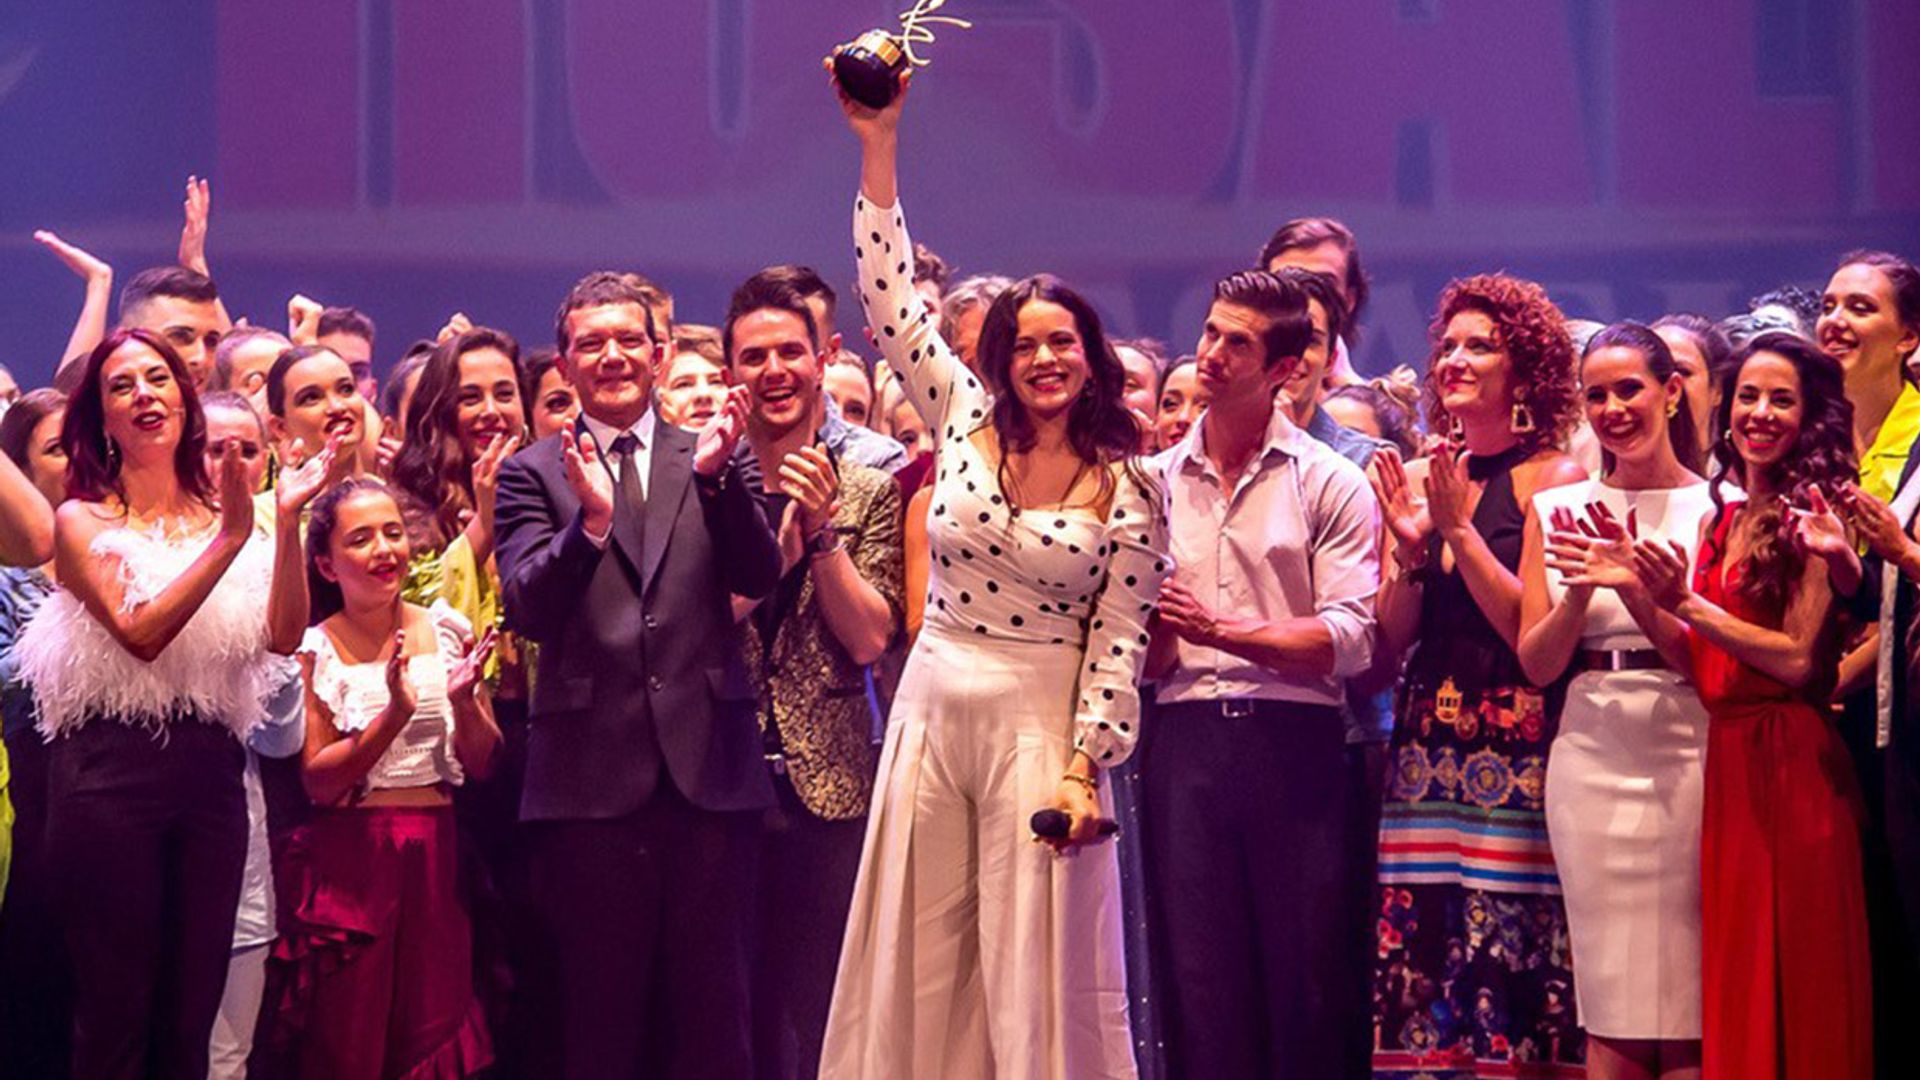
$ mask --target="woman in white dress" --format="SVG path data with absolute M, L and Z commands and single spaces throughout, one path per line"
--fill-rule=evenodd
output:
M 855 246 L 866 318 L 940 452 L 929 523 L 933 559 L 927 611 L 892 709 L 824 1045 L 821 1077 L 880 1080 L 997 1077 L 1083 1079 L 1134 1076 L 1122 950 L 1121 899 L 1114 845 L 1101 843 L 1096 820 L 1111 813 L 1101 771 L 1127 758 L 1139 734 L 1137 680 L 1147 641 L 1146 624 L 1171 565 L 1158 491 L 1132 459 L 1140 436 L 1121 399 L 1125 377 L 1087 303 L 1052 277 L 1029 278 L 996 300 L 985 317 L 978 350 L 979 379 L 957 360 L 911 285 L 912 246 L 895 193 L 896 133 L 904 92 L 880 112 L 840 99 L 862 148 L 862 192 L 855 205 Z M 1045 846 L 1033 842 L 1029 816 L 1044 807 L 1067 813 L 1069 833 Z
M 1698 696 L 1640 628 L 1657 615 L 1631 571 L 1631 538 L 1674 542 L 1692 550 L 1713 504 L 1698 467 L 1700 450 L 1682 375 L 1662 337 L 1641 324 L 1619 323 L 1602 330 L 1588 343 L 1581 370 L 1587 420 L 1603 447 L 1603 478 L 1536 494 L 1522 554 L 1523 598 L 1518 656 L 1529 679 L 1544 686 L 1574 668 L 1546 776 L 1545 805 L 1549 834 L 1565 894 L 1579 1014 L 1589 1033 L 1588 1073 L 1596 1079 L 1697 1076 L 1700 1065 L 1700 842 L 1707 718 Z

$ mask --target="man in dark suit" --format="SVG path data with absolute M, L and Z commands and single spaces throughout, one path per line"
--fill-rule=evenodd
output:
M 510 458 L 500 473 L 496 506 L 499 569 L 508 627 L 539 644 L 521 811 L 529 841 L 531 886 L 552 968 L 531 996 L 553 1008 L 540 1075 L 578 1077 L 746 1077 L 751 1074 L 747 953 L 759 816 L 774 801 L 728 595 L 763 597 L 777 580 L 781 559 L 765 519 L 758 466 L 738 444 L 745 425 L 745 395 L 738 389 L 697 436 L 657 420 L 651 406 L 651 371 L 662 349 L 639 278 L 598 272 L 574 285 L 557 316 L 559 364 L 582 401 L 580 422 Z

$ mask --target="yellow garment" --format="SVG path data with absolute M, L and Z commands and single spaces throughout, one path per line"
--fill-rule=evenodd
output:
M 491 559 L 483 568 L 476 561 L 470 544 L 463 532 L 442 552 L 422 551 L 413 558 L 402 592 L 406 601 L 429 607 L 436 601 L 444 601 L 469 622 L 477 638 L 489 627 L 500 628 L 502 615 L 496 568 Z M 497 685 L 503 659 L 514 654 L 504 641 L 488 661 L 485 675 L 489 683 Z
M 9 758 L 4 744 L 0 742 L 0 908 L 3 908 L 10 871 L 12 836 L 15 819 L 15 813 L 9 796 L 10 778 Z
M 1891 502 L 1895 495 L 1899 479 L 1911 449 L 1920 433 L 1920 389 L 1906 385 L 1880 428 L 1872 445 L 1863 456 L 1860 465 L 1860 488 L 1883 502 Z

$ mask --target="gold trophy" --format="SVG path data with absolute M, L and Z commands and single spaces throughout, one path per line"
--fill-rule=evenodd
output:
M 924 66 L 929 62 L 915 53 L 915 45 L 934 41 L 933 23 L 971 29 L 971 23 L 962 19 L 936 14 L 947 0 L 918 0 L 914 7 L 901 15 L 902 32 L 897 36 L 878 29 L 868 31 L 836 50 L 832 60 L 832 71 L 840 86 L 856 101 L 872 109 L 882 109 L 892 102 L 898 91 L 900 79 L 909 66 Z

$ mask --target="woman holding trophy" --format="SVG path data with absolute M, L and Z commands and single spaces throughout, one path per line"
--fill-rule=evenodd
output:
M 1019 282 L 988 309 L 979 344 L 979 378 L 959 362 L 911 290 L 912 246 L 896 196 L 897 127 L 907 89 L 903 78 L 889 101 L 875 108 L 833 85 L 862 150 L 861 192 L 855 210 L 855 249 L 867 322 L 940 450 L 929 524 L 932 553 L 930 600 L 890 718 L 823 1051 L 822 1077 L 1134 1077 L 1122 949 L 1121 894 L 1102 772 L 1127 758 L 1139 734 L 1137 681 L 1148 638 L 1145 625 L 1172 566 L 1158 490 L 1133 457 L 1140 440 L 1122 397 L 1125 376 L 1087 302 L 1046 274 Z M 1043 817 L 1065 828 L 1036 844 Z

